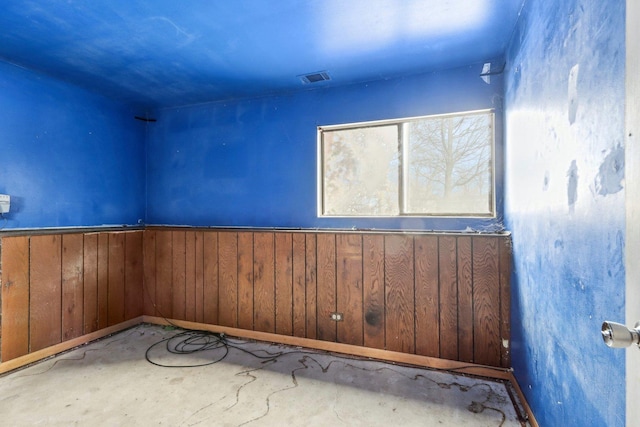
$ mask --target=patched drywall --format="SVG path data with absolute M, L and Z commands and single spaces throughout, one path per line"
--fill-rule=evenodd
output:
M 600 334 L 601 322 L 606 319 L 624 319 L 625 238 L 624 143 L 624 1 L 570 0 L 566 1 L 541 0 L 527 2 L 510 47 L 505 80 L 505 120 L 506 170 L 505 215 L 508 229 L 513 233 L 514 270 L 512 280 L 512 357 L 516 376 L 540 424 L 544 426 L 623 426 L 625 422 L 624 350 L 610 349 L 603 344 Z

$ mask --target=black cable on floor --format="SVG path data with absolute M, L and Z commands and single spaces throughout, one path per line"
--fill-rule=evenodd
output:
M 148 362 L 154 365 L 162 367 L 179 368 L 199 367 L 211 365 L 222 361 L 228 354 L 230 349 L 233 348 L 246 353 L 256 358 L 268 361 L 275 360 L 285 352 L 271 353 L 265 350 L 260 350 L 261 354 L 242 348 L 242 343 L 237 343 L 230 340 L 223 334 L 213 332 L 197 330 L 183 330 L 183 331 L 153 344 L 146 350 L 145 357 Z M 172 354 L 183 355 L 191 354 L 208 351 L 214 352 L 220 350 L 218 354 L 209 361 L 199 364 L 177 365 L 171 365 L 152 360 L 150 354 L 152 350 L 164 343 L 166 351 Z

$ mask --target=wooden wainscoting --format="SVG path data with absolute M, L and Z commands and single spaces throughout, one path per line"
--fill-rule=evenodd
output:
M 152 316 L 352 345 L 506 368 L 510 366 L 509 315 L 510 236 L 504 235 L 396 233 L 256 231 L 148 228 L 144 233 L 144 314 Z
M 0 361 L 4 362 L 52 347 L 64 342 L 76 342 L 78 337 L 111 328 L 142 315 L 142 252 L 143 230 L 127 232 L 84 232 L 9 236 L 1 238 L 1 293 L 2 303 Z
M 290 231 L 179 229 L 158 227 L 145 230 L 49 233 L 2 236 L 1 243 L 2 318 L 0 329 L 0 362 L 4 362 L 119 325 L 144 315 L 258 332 L 506 368 L 510 366 L 509 337 L 509 302 L 510 236 L 504 235 Z

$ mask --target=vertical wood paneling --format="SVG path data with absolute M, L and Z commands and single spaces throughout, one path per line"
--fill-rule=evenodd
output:
M 98 330 L 98 237 L 98 233 L 84 234 L 83 274 L 83 283 L 84 295 L 83 302 L 84 324 L 83 332 L 87 334 Z
M 173 318 L 173 310 L 172 281 L 173 277 L 172 268 L 173 264 L 172 259 L 172 231 L 156 231 L 156 257 L 155 261 L 156 271 L 156 311 L 157 315 L 168 319 Z
M 364 326 L 363 313 L 363 290 L 362 286 L 363 276 L 362 260 L 363 256 L 362 247 L 362 237 L 358 234 L 337 234 L 336 239 L 336 255 L 337 259 L 336 272 L 337 276 L 336 289 L 336 299 L 337 311 L 343 315 L 343 321 L 337 322 L 337 341 L 354 345 L 363 345 L 364 340 L 363 335 Z
M 108 327 L 108 286 L 109 276 L 108 272 L 109 262 L 109 233 L 98 233 L 98 253 L 97 251 L 98 264 L 98 329 L 102 329 Z
M 142 291 L 143 277 L 143 268 L 142 264 L 143 258 L 143 234 L 140 230 L 135 232 L 127 232 L 125 235 L 125 321 L 142 315 L 143 309 L 143 295 Z
M 499 256 L 500 270 L 500 274 L 499 278 L 500 284 L 500 337 L 502 342 L 500 347 L 501 349 L 501 367 L 506 368 L 511 367 L 510 336 L 510 294 L 511 254 L 511 249 L 510 240 L 506 239 L 498 239 L 500 258 Z
M 293 259 L 293 246 L 291 233 L 275 233 L 275 281 L 276 309 L 275 332 L 284 335 L 293 335 Z
M 468 362 L 473 362 L 474 358 L 473 314 L 473 289 L 472 260 L 471 237 L 457 237 L 458 287 L 458 360 Z
M 415 349 L 414 304 L 414 259 L 413 236 L 389 235 L 385 237 L 385 270 L 386 332 L 386 346 L 388 350 L 410 353 L 414 353 Z
M 457 263 L 457 253 L 456 238 L 452 236 L 439 237 L 439 254 L 440 300 L 440 358 L 455 360 L 458 358 L 458 325 Z
M 238 327 L 244 329 L 253 330 L 254 326 L 254 277 L 253 273 L 254 265 L 254 244 L 252 232 L 238 232 Z
M 111 233 L 109 236 L 109 252 L 108 275 L 108 325 L 111 326 L 125 321 L 124 308 L 125 290 L 124 275 L 125 233 Z
M 258 331 L 267 332 L 275 332 L 275 278 L 274 237 L 273 233 L 261 233 L 254 233 L 254 329 Z
M 143 313 L 193 321 L 352 344 L 502 367 L 510 367 L 510 238 L 497 236 L 330 233 L 316 233 L 149 230 L 128 232 L 75 233 L 2 238 L 2 360 L 8 360 L 138 316 Z M 345 321 L 337 322 L 331 319 L 331 312 L 342 312 Z
M 61 269 L 61 235 L 39 235 L 31 237 L 30 260 L 30 303 L 29 307 L 30 319 L 30 352 L 36 351 L 61 342 L 62 338 Z
M 156 230 L 145 230 L 143 234 L 143 268 L 144 272 L 143 283 L 143 311 L 145 315 L 156 316 L 158 315 L 156 308 L 157 299 L 156 294 Z
M 127 233 L 133 239 L 128 256 L 125 247 L 125 233 L 105 233 L 70 233 L 19 237 L 20 241 L 29 242 L 25 263 L 27 281 L 23 289 L 27 298 L 27 304 L 21 309 L 5 308 L 3 325 L 8 328 L 12 322 L 13 314 L 27 320 L 28 333 L 22 333 L 24 342 L 28 343 L 31 352 L 96 331 L 109 325 L 124 321 L 125 305 L 125 264 L 131 265 L 131 281 L 137 284 L 132 289 L 140 289 L 141 279 L 141 232 Z M 5 355 L 24 353 L 24 344 L 12 344 L 10 332 L 3 343 L 12 347 Z M 12 260 L 5 258 L 13 253 L 20 254 L 19 250 L 14 249 L 4 253 L 5 280 L 12 275 Z M 132 296 L 130 304 L 140 306 L 140 291 Z M 4 304 L 15 304 L 14 299 L 10 293 L 4 300 Z M 4 238 L 5 250 L 11 249 L 11 238 Z M 133 317 L 140 315 L 140 309 L 136 309 Z
M 62 340 L 68 340 L 83 335 L 83 300 L 84 296 L 83 283 L 83 243 L 84 239 L 82 234 L 66 234 L 62 236 Z
M 195 242 L 194 243 L 194 257 L 195 261 L 194 270 L 195 308 L 194 313 L 195 317 L 195 321 L 200 323 L 204 322 L 204 236 L 203 232 L 199 231 L 194 233 Z
M 473 266 L 474 288 L 474 331 L 476 339 L 474 345 L 474 359 L 475 363 L 500 366 L 501 354 L 500 329 L 499 314 L 500 316 L 499 261 L 498 239 L 488 237 L 475 237 L 473 243 Z
M 305 266 L 306 300 L 306 337 L 312 339 L 317 339 L 317 283 L 317 240 L 315 234 L 309 233 L 305 235 L 306 242 L 305 255 L 306 264 Z
M 219 232 L 218 239 L 219 297 L 219 324 L 223 326 L 237 327 L 238 315 L 237 311 L 238 305 L 237 282 L 237 233 L 233 232 Z
M 203 322 L 211 324 L 223 324 L 219 320 L 219 271 L 218 242 L 219 234 L 216 232 L 203 232 Z
M 317 339 L 328 341 L 336 341 L 337 335 L 337 326 L 335 321 L 331 319 L 331 314 L 335 312 L 337 307 L 336 298 L 336 235 L 331 233 L 319 233 L 316 238 L 317 244 Z
M 304 234 L 298 233 L 292 234 L 292 275 L 293 287 L 292 291 L 293 329 L 293 335 L 297 337 L 306 337 L 306 285 L 305 281 L 306 273 L 306 239 Z
M 368 347 L 383 349 L 385 348 L 385 325 L 384 254 L 384 236 L 380 235 L 363 235 L 363 294 L 364 316 L 364 345 Z
M 186 268 L 186 235 L 185 231 L 172 231 L 172 277 L 171 281 L 172 287 L 172 318 L 179 320 L 186 320 Z
M 194 322 L 196 319 L 196 309 L 197 305 L 196 300 L 196 231 L 186 231 L 185 234 L 185 320 Z
M 416 236 L 414 240 L 415 262 L 415 295 L 416 317 L 415 321 L 416 349 L 416 354 L 433 357 L 440 357 L 440 337 L 439 276 L 438 253 L 438 236 Z
M 7 361 L 25 355 L 29 352 L 29 236 L 12 237 L 2 238 L 2 255 L 0 260 L 2 269 L 1 285 L 2 301 L 1 346 L 0 353 L 1 361 Z

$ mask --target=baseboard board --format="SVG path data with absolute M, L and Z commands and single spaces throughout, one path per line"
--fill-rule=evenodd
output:
M 39 361 L 90 342 L 121 331 L 137 325 L 143 322 L 143 315 L 133 319 L 87 334 L 81 336 L 25 355 L 0 363 L 0 375 Z

